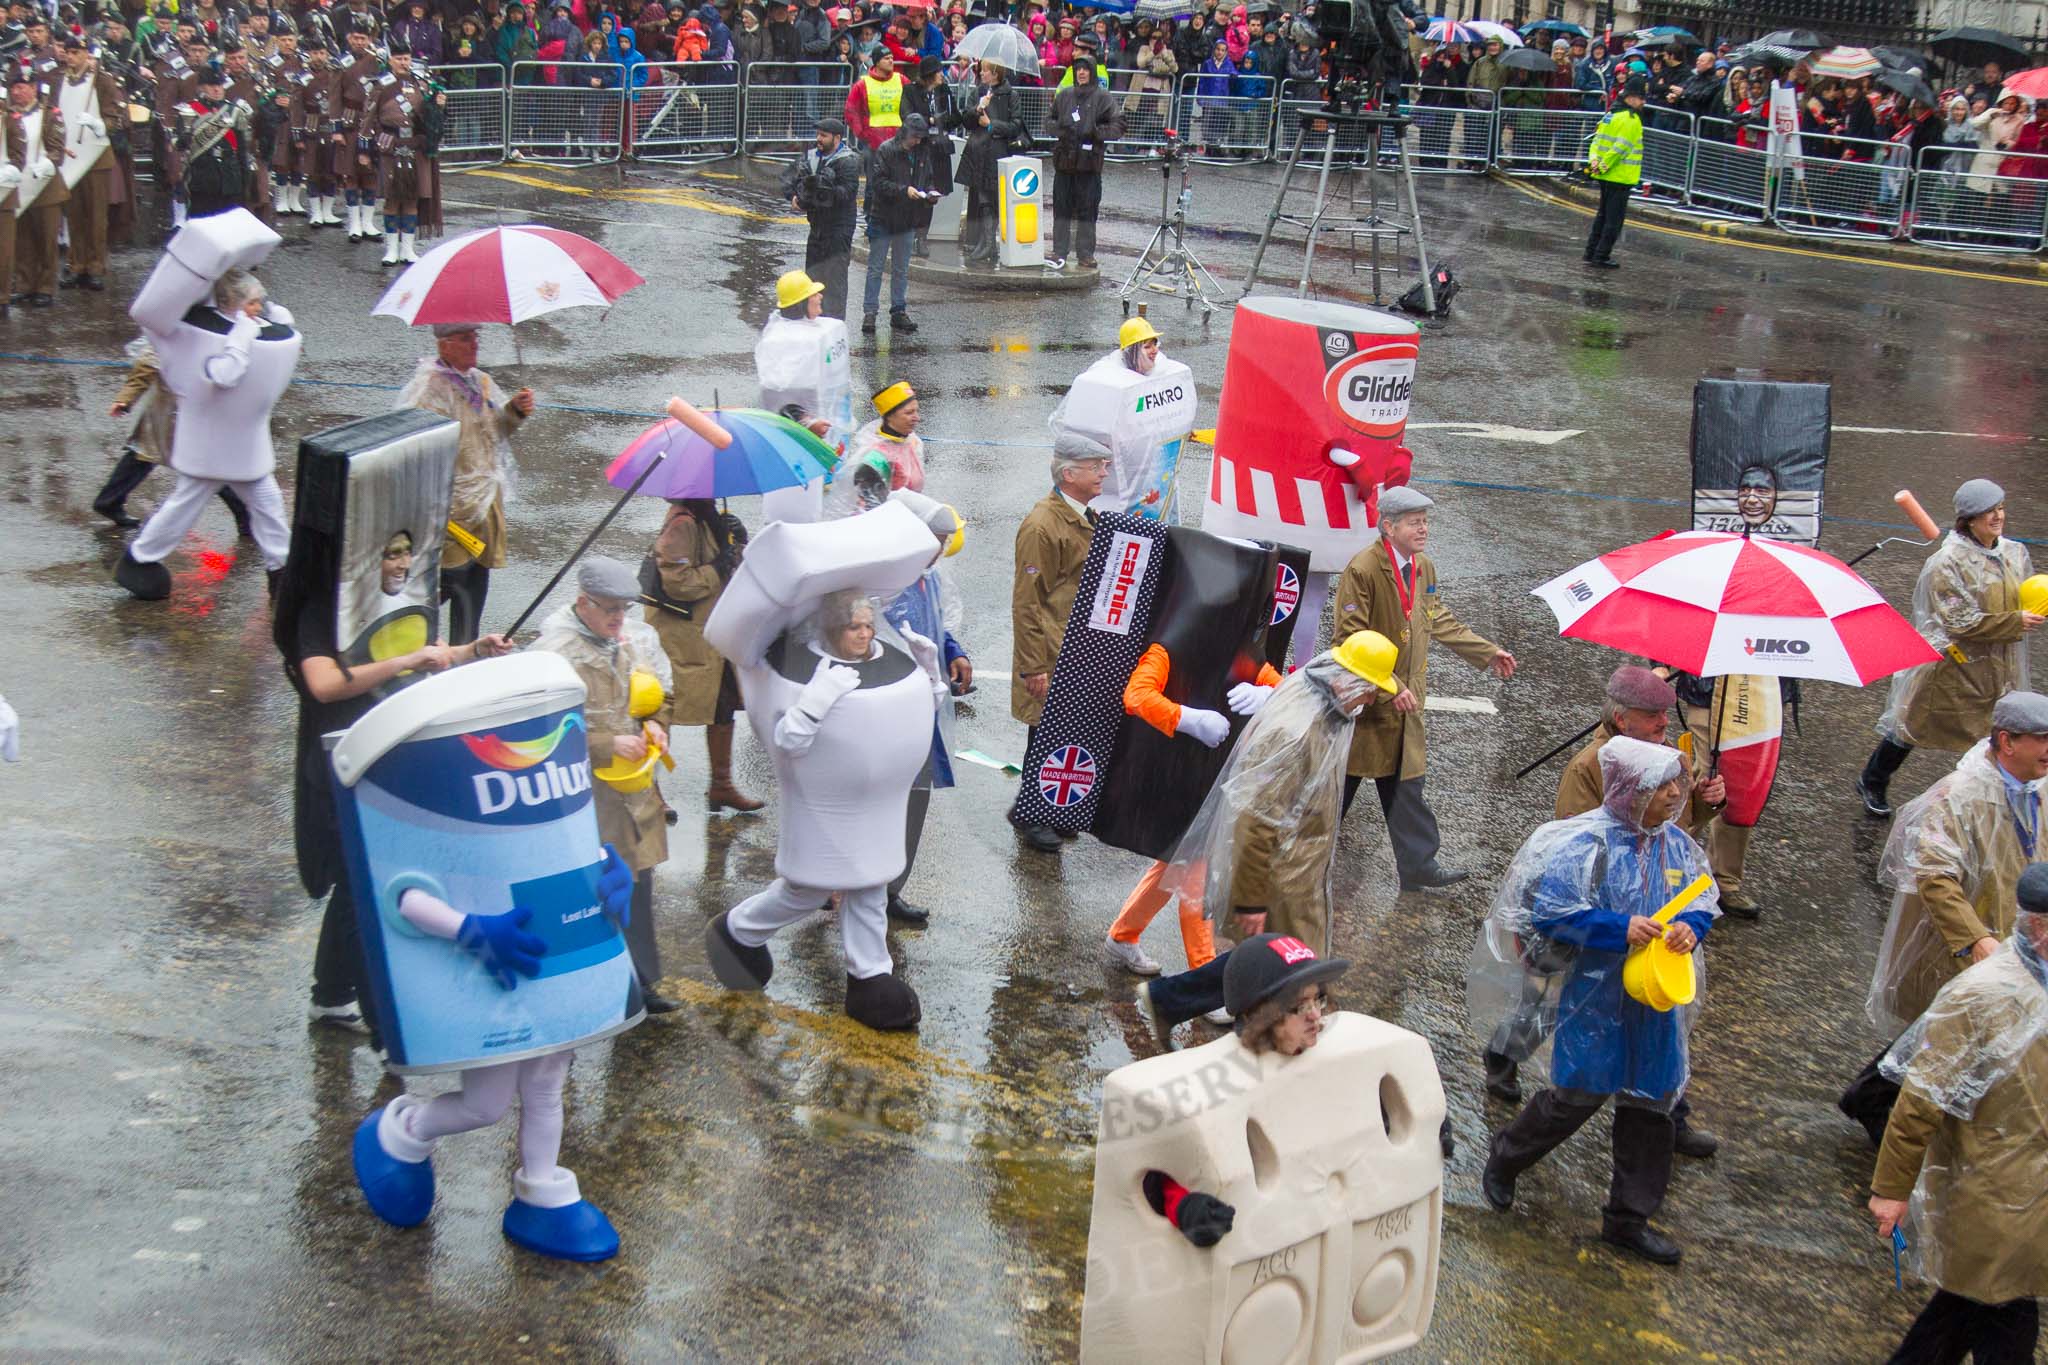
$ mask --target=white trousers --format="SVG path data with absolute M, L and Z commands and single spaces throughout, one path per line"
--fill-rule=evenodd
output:
M 886 886 L 877 886 L 840 891 L 839 917 L 844 955 L 849 975 L 862 979 L 890 973 L 893 966 L 886 942 Z M 764 946 L 775 933 L 816 913 L 832 893 L 799 886 L 779 877 L 767 889 L 743 902 L 729 913 L 726 925 L 736 941 L 748 947 Z
M 406 1135 L 425 1144 L 443 1137 L 494 1125 L 504 1117 L 516 1092 L 520 1101 L 518 1136 L 522 1172 L 530 1179 L 545 1180 L 557 1167 L 564 1122 L 562 1094 L 574 1052 L 562 1051 L 532 1059 L 469 1069 L 461 1073 L 462 1089 L 438 1095 L 406 1112 Z
M 142 563 L 159 563 L 174 551 L 221 488 L 232 488 L 247 506 L 252 532 L 267 569 L 283 568 L 289 549 L 290 532 L 281 492 L 273 475 L 246 481 L 201 479 L 177 472 L 174 489 L 128 545 L 130 557 Z

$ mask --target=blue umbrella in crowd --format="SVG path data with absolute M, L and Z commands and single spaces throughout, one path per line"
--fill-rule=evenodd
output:
M 723 448 L 695 426 L 670 416 L 642 432 L 607 466 L 606 479 L 614 486 L 664 498 L 728 498 L 801 485 L 826 475 L 837 460 L 833 450 L 805 427 L 775 413 L 753 409 L 712 409 L 702 415 L 729 438 Z M 660 465 L 649 475 L 649 465 Z
M 1524 26 L 1521 32 L 1527 38 L 1533 38 L 1540 33 L 1551 33 L 1559 36 L 1589 38 L 1593 35 L 1585 27 L 1572 23 L 1555 19 L 1538 20 Z

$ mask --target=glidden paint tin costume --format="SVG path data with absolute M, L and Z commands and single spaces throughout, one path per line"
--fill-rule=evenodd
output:
M 348 871 L 356 892 L 373 1011 L 395 1072 L 414 1075 L 542 1056 L 617 1033 L 640 1021 L 641 1011 L 630 962 L 619 927 L 601 911 L 596 887 L 603 860 L 592 803 L 591 776 L 581 710 L 585 689 L 565 662 L 552 655 L 524 653 L 483 661 L 421 681 L 382 702 L 344 734 L 332 750 Z M 504 990 L 456 943 L 422 934 L 398 912 L 400 897 L 414 887 L 473 916 L 532 910 L 526 930 L 545 943 L 538 975 Z

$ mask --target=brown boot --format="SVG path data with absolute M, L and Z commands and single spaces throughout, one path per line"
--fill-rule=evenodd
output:
M 713 814 L 728 808 L 741 813 L 759 811 L 764 803 L 748 796 L 735 787 L 732 780 L 731 767 L 734 727 L 729 723 L 710 725 L 705 729 L 711 776 L 707 794 L 707 807 Z

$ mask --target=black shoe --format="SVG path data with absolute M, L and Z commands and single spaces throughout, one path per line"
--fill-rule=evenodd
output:
M 59 282 L 59 289 L 72 289 L 80 287 L 82 277 L 75 274 L 67 268 L 62 272 Z
M 642 1000 L 644 1009 L 649 1015 L 665 1014 L 677 1010 L 680 1006 L 680 1002 L 664 996 L 654 991 L 643 991 Z
M 11 304 L 27 304 L 30 300 L 32 296 L 29 292 L 15 292 L 8 297 Z
M 105 288 L 104 282 L 100 277 L 89 274 L 84 274 L 77 277 L 75 286 L 91 292 L 102 292 Z
M 1518 1080 L 1518 1064 L 1504 1055 L 1488 1050 L 1482 1053 L 1485 1070 L 1485 1090 L 1491 1096 L 1508 1104 L 1519 1104 L 1523 1096 Z
M 117 528 L 128 529 L 140 526 L 142 521 L 126 511 L 124 506 L 119 505 L 103 506 L 96 503 L 93 510 L 108 520 Z
M 1400 883 L 1400 891 L 1407 892 L 1443 889 L 1468 879 L 1470 874 L 1466 870 L 1450 869 L 1433 863 L 1411 876 L 1403 878 Z
M 1611 259 L 1599 259 L 1591 262 L 1594 268 L 1606 270 L 1616 270 L 1621 268 L 1620 263 Z
M 911 904 L 894 895 L 889 895 L 885 912 L 890 920 L 909 925 L 922 927 L 928 924 L 931 913 L 926 909 Z
M 1711 1159 L 1718 1150 L 1719 1139 L 1711 1133 L 1688 1123 L 1677 1125 L 1674 1136 L 1674 1151 L 1679 1155 L 1698 1160 Z
M 1021 839 L 1031 848 L 1045 852 L 1060 852 L 1062 845 L 1057 833 L 1049 827 L 1038 825 L 1018 825 L 1017 831 Z
M 46 308 L 52 306 L 55 301 L 52 295 L 45 293 L 36 293 L 29 296 L 27 300 L 27 305 L 32 308 Z
M 1490 1206 L 1497 1211 L 1507 1211 L 1512 1207 L 1515 1195 L 1515 1179 L 1499 1169 L 1494 1161 L 1489 1159 L 1481 1173 L 1482 1194 Z
M 906 311 L 891 311 L 891 326 L 892 332 L 915 333 L 919 328 Z
M 1455 1139 L 1450 1120 L 1447 1115 L 1440 1125 L 1439 1139 L 1441 1156 L 1445 1162 L 1449 1162 L 1454 1157 L 1456 1148 Z
M 1682 1257 L 1682 1250 L 1677 1244 L 1644 1224 L 1629 1228 L 1603 1227 L 1601 1240 L 1620 1249 L 1628 1251 L 1654 1263 L 1668 1266 L 1677 1265 Z
M 271 600 L 275 600 L 283 577 L 284 569 L 266 569 L 267 593 Z
M 146 563 L 135 560 L 130 552 L 125 550 L 114 571 L 114 581 L 139 600 L 152 601 L 162 600 L 170 596 L 172 585 L 171 573 L 160 563 Z
M 921 1020 L 921 1006 L 915 991 L 891 973 L 865 978 L 847 977 L 845 1011 L 854 1021 L 879 1031 L 915 1030 Z
M 1088 256 L 1083 256 L 1078 258 L 1078 265 L 1080 269 L 1087 270 L 1093 270 L 1098 268 L 1096 257 Z
M 860 330 L 865 335 L 874 335 L 877 330 L 877 319 L 875 313 L 865 313 L 863 317 Z
M 1856 783 L 1856 790 L 1868 815 L 1877 818 L 1889 818 L 1894 812 L 1888 800 L 1887 787 L 1872 784 L 1860 775 Z
M 727 924 L 729 911 L 718 915 L 707 925 L 705 936 L 707 957 L 717 979 L 726 989 L 759 991 L 765 988 L 773 974 L 773 960 L 768 948 L 744 946 L 732 937 Z

